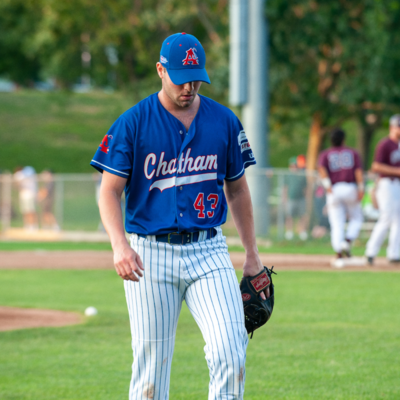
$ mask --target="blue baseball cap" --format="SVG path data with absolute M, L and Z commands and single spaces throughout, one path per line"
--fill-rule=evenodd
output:
M 200 42 L 194 36 L 182 32 L 170 36 L 163 42 L 160 53 L 160 62 L 167 70 L 172 82 L 176 85 L 180 85 L 189 82 L 198 81 L 202 81 L 210 84 L 210 80 L 205 68 L 206 58 L 205 52 Z

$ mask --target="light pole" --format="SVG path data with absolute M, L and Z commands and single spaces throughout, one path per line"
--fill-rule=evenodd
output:
M 269 225 L 268 198 L 268 179 L 264 172 L 265 168 L 269 166 L 268 157 L 268 130 L 267 126 L 268 106 L 268 52 L 267 21 L 265 15 L 265 0 L 231 0 L 230 7 L 230 38 L 231 42 L 230 73 L 230 100 L 232 105 L 242 105 L 242 111 L 244 128 L 256 160 L 257 164 L 251 168 L 252 172 L 247 174 L 249 186 L 251 192 L 255 219 L 256 235 L 268 235 Z

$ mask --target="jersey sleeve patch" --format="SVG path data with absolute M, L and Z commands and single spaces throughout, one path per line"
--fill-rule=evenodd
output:
M 225 179 L 232 181 L 239 179 L 244 173 L 245 169 L 251 165 L 257 164 L 249 142 L 245 132 L 239 120 L 237 118 L 232 129 L 237 131 L 235 132 L 231 132 L 235 135 L 234 140 L 231 136 L 231 144 L 228 151 L 227 164 L 227 171 Z
M 106 171 L 125 178 L 129 177 L 132 169 L 133 155 L 133 140 L 134 132 L 130 123 L 121 115 L 114 123 L 99 144 L 99 146 L 90 164 L 100 172 Z

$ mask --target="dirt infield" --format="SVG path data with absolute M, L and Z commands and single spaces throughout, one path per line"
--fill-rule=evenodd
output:
M 0 269 L 113 269 L 113 259 L 112 252 L 106 251 L 23 251 L 19 252 L 11 251 L 0 251 Z M 282 254 L 261 254 L 261 259 L 265 265 L 269 266 L 274 265 L 276 270 L 337 270 L 330 265 L 333 256 L 324 255 Z M 366 266 L 347 266 L 339 271 L 373 271 L 380 272 L 385 271 L 396 272 L 400 272 L 400 266 L 396 266 L 387 262 L 385 258 L 376 258 L 374 267 Z M 234 252 L 230 253 L 232 262 L 235 268 L 239 269 L 242 267 L 245 257 L 244 253 Z
M 35 309 L 26 309 L 11 307 L 6 307 L 0 306 L 0 331 L 4 331 L 20 329 L 43 327 L 57 327 L 77 324 L 81 323 L 83 319 L 80 315 L 76 313 L 53 310 Z
M 112 252 L 104 251 L 25 251 L 18 252 L 11 251 L 0 251 L 0 269 L 114 269 Z M 332 268 L 330 264 L 333 256 L 319 255 L 286 254 L 261 254 L 261 259 L 265 266 L 274 266 L 276 271 L 283 270 L 345 271 L 400 272 L 400 266 L 395 267 L 394 264 L 390 264 L 383 258 L 377 258 L 373 267 L 367 266 L 347 266 L 341 269 Z M 10 307 L 0 307 L 0 331 L 17 329 L 41 327 L 56 327 L 81 323 L 84 318 L 78 314 L 51 310 L 21 309 Z M 230 253 L 232 263 L 236 269 L 242 268 L 245 258 L 245 253 Z

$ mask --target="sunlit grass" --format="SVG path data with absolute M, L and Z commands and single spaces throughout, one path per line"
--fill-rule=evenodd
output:
M 400 274 L 359 272 L 300 272 L 282 271 L 275 277 L 276 291 L 276 306 L 271 321 L 255 334 L 248 347 L 245 399 L 398 399 L 400 395 L 400 366 L 398 359 L 400 348 L 399 326 L 400 322 L 398 290 L 400 282 Z M 0 399 L 72 399 L 103 400 L 127 398 L 131 360 L 129 324 L 121 280 L 114 271 L 22 270 L 18 271 L 4 270 L 0 272 L 0 305 L 47 308 L 83 312 L 88 305 L 96 306 L 100 314 L 81 325 L 58 328 L 34 329 L 0 333 Z M 186 306 L 184 305 L 178 327 L 171 379 L 171 399 L 206 399 L 208 390 L 208 372 L 203 352 L 204 341 Z

